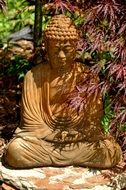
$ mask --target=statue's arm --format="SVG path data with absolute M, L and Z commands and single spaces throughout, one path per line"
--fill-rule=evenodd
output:
M 42 79 L 41 68 L 36 68 L 34 69 L 29 71 L 26 75 L 24 79 L 23 89 L 22 94 L 21 116 L 21 121 L 20 126 L 17 130 L 16 132 L 21 134 L 22 133 L 23 135 L 23 131 L 26 135 L 30 135 L 35 136 L 41 138 L 45 138 L 49 135 L 52 134 L 52 130 L 49 127 L 44 121 L 42 116 L 43 110 L 43 109 L 41 105 L 41 101 L 42 97 L 41 90 L 43 83 Z

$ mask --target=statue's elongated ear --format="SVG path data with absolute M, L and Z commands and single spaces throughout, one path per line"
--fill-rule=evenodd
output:
M 46 38 L 45 37 L 44 42 L 46 53 L 48 53 L 49 49 L 51 43 L 53 43 L 53 40 L 50 40 Z

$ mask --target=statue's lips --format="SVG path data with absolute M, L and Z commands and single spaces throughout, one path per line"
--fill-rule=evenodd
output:
M 66 59 L 59 59 L 60 62 L 66 62 Z

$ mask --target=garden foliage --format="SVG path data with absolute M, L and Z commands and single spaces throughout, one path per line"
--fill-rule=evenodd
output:
M 1 46 L 6 44 L 8 40 L 8 36 L 14 32 L 18 31 L 19 30 L 25 26 L 28 25 L 33 25 L 34 23 L 34 7 L 30 6 L 28 6 L 28 3 L 26 1 L 22 0 L 8 0 L 7 3 L 6 11 L 2 12 L 0 12 L 0 42 Z
M 4 10 L 6 6 L 6 2 L 4 0 L 0 0 L 0 9 L 3 10 Z

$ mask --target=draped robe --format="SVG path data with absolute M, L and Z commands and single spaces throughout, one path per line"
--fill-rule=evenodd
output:
M 96 99 L 91 99 L 87 100 L 87 107 L 79 113 L 72 111 L 72 108 L 67 109 L 62 109 L 64 95 L 63 91 L 67 89 L 71 92 L 77 84 L 77 79 L 81 78 L 81 75 L 85 76 L 85 66 L 76 66 L 75 71 L 70 74 L 65 73 L 66 79 L 60 78 L 55 80 L 56 71 L 54 75 L 51 75 L 51 67 L 47 64 L 40 64 L 27 73 L 24 80 L 24 86 L 22 94 L 22 105 L 21 124 L 16 130 L 13 138 L 6 147 L 6 151 L 4 155 L 4 162 L 10 166 L 17 168 L 28 168 L 44 166 L 63 166 L 72 165 L 92 167 L 103 168 L 109 168 L 114 166 L 121 160 L 121 150 L 119 146 L 111 136 L 104 135 L 101 128 L 100 123 L 103 112 L 101 96 L 100 93 Z M 60 94 L 51 92 L 52 91 L 57 92 L 61 87 Z M 55 88 L 55 84 L 59 84 L 59 87 Z M 53 86 L 53 79 L 55 81 Z

